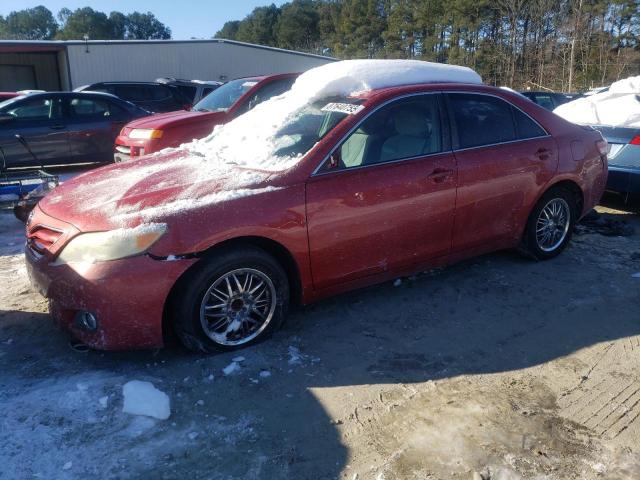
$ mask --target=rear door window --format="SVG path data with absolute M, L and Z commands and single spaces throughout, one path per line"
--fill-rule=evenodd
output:
M 452 114 L 456 126 L 459 148 L 469 148 L 506 142 L 515 140 L 517 136 L 510 104 L 496 97 L 478 94 L 453 93 L 448 95 Z
M 544 136 L 547 135 L 546 131 L 541 128 L 536 122 L 518 108 L 512 107 L 514 118 L 516 125 L 517 135 L 519 139 L 526 139 Z
M 107 100 L 87 98 L 74 98 L 69 100 L 69 114 L 71 118 L 78 119 L 108 119 L 123 113 L 123 110 Z

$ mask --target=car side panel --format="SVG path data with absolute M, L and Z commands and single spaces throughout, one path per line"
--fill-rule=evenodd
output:
M 511 239 L 516 245 L 519 240 L 521 232 L 531 210 L 543 186 L 549 182 L 556 170 L 558 162 L 557 148 L 552 136 L 543 137 L 463 150 L 455 152 L 458 163 L 458 189 L 456 215 L 453 238 L 453 250 L 465 250 L 489 243 Z M 543 150 L 547 153 L 537 154 Z

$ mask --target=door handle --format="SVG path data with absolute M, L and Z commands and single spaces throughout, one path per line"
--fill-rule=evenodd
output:
M 428 175 L 429 179 L 436 183 L 441 183 L 446 180 L 449 176 L 453 174 L 453 170 L 449 169 L 441 168 L 435 168 L 432 173 Z
M 539 159 L 544 161 L 548 159 L 552 152 L 548 149 L 546 148 L 539 148 L 536 152 L 535 154 Z
M 65 129 L 66 127 L 66 125 L 58 124 L 54 125 L 52 125 L 51 124 L 50 129 L 54 130 L 58 130 Z

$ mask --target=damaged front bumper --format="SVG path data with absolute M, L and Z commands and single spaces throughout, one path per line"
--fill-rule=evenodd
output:
M 50 312 L 55 323 L 91 348 L 110 350 L 157 348 L 163 346 L 163 327 L 162 322 L 166 300 L 177 279 L 198 259 L 181 259 L 177 261 L 168 261 L 144 255 L 119 260 L 85 264 L 70 264 L 54 266 L 47 257 L 35 255 L 27 246 L 25 251 L 27 270 L 32 283 L 49 301 Z M 85 320 L 91 316 L 95 319 L 95 328 Z

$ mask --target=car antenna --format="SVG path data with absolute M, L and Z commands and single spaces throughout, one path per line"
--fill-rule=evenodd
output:
M 30 154 L 32 156 L 36 163 L 40 164 L 41 169 L 43 170 L 45 169 L 44 165 L 40 162 L 29 146 L 26 140 L 23 136 L 19 134 L 15 134 L 15 138 L 21 143 Z

